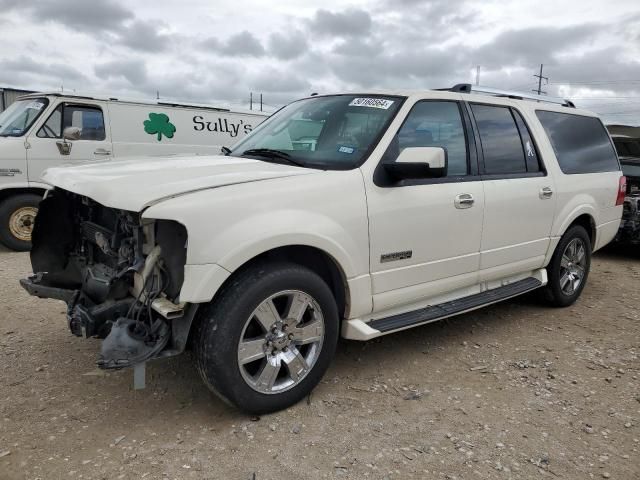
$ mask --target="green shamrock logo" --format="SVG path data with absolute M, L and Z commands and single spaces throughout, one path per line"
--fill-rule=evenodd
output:
M 168 138 L 173 138 L 173 136 L 176 131 L 176 127 L 169 121 L 169 117 L 163 113 L 149 113 L 149 119 L 144 121 L 144 129 L 147 134 L 157 134 L 157 141 L 162 141 L 162 135 Z

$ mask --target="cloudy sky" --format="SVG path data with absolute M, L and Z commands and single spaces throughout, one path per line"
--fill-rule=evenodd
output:
M 637 0 L 596 1 L 538 0 L 485 0 L 476 3 L 457 0 L 282 1 L 140 0 L 135 2 L 115 0 L 0 0 L 0 85 L 32 89 L 58 89 L 152 98 L 158 90 L 162 98 L 248 106 L 249 92 L 263 93 L 265 105 L 277 106 L 309 93 L 376 88 L 434 88 L 475 81 L 476 64 L 481 66 L 481 84 L 527 91 L 538 86 L 534 76 L 542 62 L 550 82 L 542 88 L 550 94 L 560 94 L 604 115 L 608 122 L 640 124 L 640 5 Z

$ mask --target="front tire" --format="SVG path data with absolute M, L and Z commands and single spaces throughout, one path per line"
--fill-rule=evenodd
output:
M 543 292 L 545 300 L 551 305 L 557 307 L 566 307 L 571 305 L 579 298 L 586 283 L 590 269 L 591 253 L 591 242 L 587 231 L 581 225 L 575 225 L 566 232 L 561 239 L 547 268 L 548 278 L 548 283 Z
M 0 203 L 0 243 L 13 250 L 18 251 L 27 251 L 31 249 L 31 236 L 40 201 L 43 197 L 33 194 L 22 194 L 9 197 Z
M 338 337 L 339 323 L 336 302 L 329 287 L 320 276 L 305 267 L 288 263 L 259 263 L 239 273 L 230 282 L 200 314 L 194 337 L 194 347 L 197 366 L 202 378 L 212 391 L 231 404 L 249 413 L 260 414 L 281 410 L 297 402 L 310 393 L 325 373 L 334 354 Z

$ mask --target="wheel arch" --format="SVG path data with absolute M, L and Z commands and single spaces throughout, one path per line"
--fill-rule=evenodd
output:
M 282 261 L 294 263 L 308 268 L 316 273 L 325 281 L 332 291 L 337 304 L 339 313 L 342 319 L 348 313 L 349 295 L 349 289 L 345 272 L 336 259 L 326 251 L 314 246 L 299 244 L 276 247 L 269 249 L 247 260 L 232 272 L 231 276 L 223 283 L 218 292 L 239 272 L 260 262 L 275 262 Z
M 563 214 L 558 217 L 552 230 L 552 237 L 560 238 L 574 225 L 578 224 L 584 227 L 589 235 L 592 245 L 595 245 L 598 220 L 598 212 L 591 202 L 581 202 L 569 211 Z
M 576 225 L 582 226 L 586 230 L 589 237 L 592 249 L 595 248 L 596 242 L 596 224 L 594 219 L 591 215 L 587 213 L 583 213 L 576 217 L 567 227 L 563 232 L 562 235 L 572 227 Z
M 0 203 L 10 197 L 25 194 L 44 195 L 47 189 L 38 187 L 28 187 L 12 187 L 8 188 L 0 189 Z
M 344 270 L 335 258 L 327 252 L 315 246 L 298 244 L 277 247 L 267 250 L 247 260 L 232 272 L 222 283 L 213 295 L 210 302 L 214 302 L 227 285 L 233 282 L 238 275 L 245 270 L 261 262 L 291 262 L 305 267 L 315 272 L 326 282 L 333 294 L 337 305 L 340 320 L 348 317 L 350 306 L 350 295 L 348 282 Z M 189 329 L 189 340 L 187 344 L 191 344 L 191 337 L 196 329 L 195 325 L 200 319 L 197 312 Z
M 547 267 L 563 235 L 574 225 L 580 225 L 586 230 L 590 240 L 592 250 L 595 248 L 597 239 L 596 236 L 597 232 L 596 221 L 593 215 L 594 211 L 586 206 L 575 210 L 572 215 L 565 219 L 561 226 L 557 231 L 558 233 L 552 237 L 551 243 L 547 252 L 544 265 Z

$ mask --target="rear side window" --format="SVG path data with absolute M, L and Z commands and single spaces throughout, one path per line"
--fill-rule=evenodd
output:
M 598 173 L 599 172 L 616 171 L 620 169 L 614 147 L 605 128 L 598 118 L 571 114 L 547 111 L 536 111 L 537 116 L 545 130 L 553 147 L 561 169 L 566 174 Z
M 472 104 L 471 106 L 480 137 L 484 159 L 485 174 L 510 174 L 527 172 L 527 164 L 519 131 L 511 111 L 508 107 L 495 106 L 479 104 Z
M 527 169 L 528 172 L 538 172 L 542 170 L 533 139 L 520 113 L 514 110 L 512 110 L 521 137 L 522 145 L 524 149 Z

